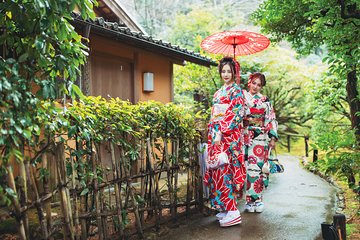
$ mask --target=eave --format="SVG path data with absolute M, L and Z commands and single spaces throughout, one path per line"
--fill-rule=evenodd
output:
M 105 37 L 109 37 L 118 41 L 122 43 L 152 52 L 163 55 L 172 59 L 174 59 L 173 63 L 182 63 L 182 64 L 186 61 L 194 63 L 200 65 L 208 67 L 213 66 L 217 66 L 216 62 L 210 58 L 203 56 L 198 53 L 193 52 L 186 49 L 158 39 L 154 39 L 150 36 L 147 36 L 140 32 L 131 31 L 128 27 L 120 27 L 118 23 L 114 22 L 107 22 L 102 18 L 96 18 L 95 21 L 85 21 L 78 16 L 74 18 L 74 24 L 79 27 L 86 27 L 86 26 L 91 28 L 91 33 L 95 33 Z

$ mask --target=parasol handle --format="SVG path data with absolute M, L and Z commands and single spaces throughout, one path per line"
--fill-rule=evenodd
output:
M 235 43 L 232 44 L 234 52 L 234 60 L 235 58 L 235 53 L 237 44 L 236 43 L 236 39 L 237 38 L 233 37 L 233 42 Z
M 234 53 L 234 60 L 235 58 L 235 52 L 237 44 L 232 44 L 234 51 L 233 55 Z

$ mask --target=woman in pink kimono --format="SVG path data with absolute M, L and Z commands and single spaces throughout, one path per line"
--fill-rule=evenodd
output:
M 229 57 L 224 57 L 219 64 L 219 73 L 225 84 L 214 94 L 211 118 L 208 128 L 208 156 L 206 164 L 207 168 L 204 175 L 204 181 L 210 190 L 210 202 L 213 207 L 220 212 L 217 215 L 221 227 L 226 227 L 242 223 L 240 213 L 237 207 L 237 193 L 243 187 L 246 175 L 246 169 L 244 164 L 243 143 L 243 134 L 244 98 L 241 88 L 235 83 L 235 79 L 239 74 L 239 65 L 235 60 Z
M 248 83 L 248 87 L 249 91 L 244 91 L 245 99 L 249 112 L 245 119 L 245 133 L 244 137 L 245 153 L 245 159 L 247 170 L 246 193 L 246 201 L 245 210 L 249 212 L 262 212 L 264 208 L 263 198 L 262 194 L 264 189 L 268 184 L 268 173 L 263 173 L 263 166 L 267 159 L 269 150 L 274 148 L 278 138 L 277 131 L 277 124 L 274 111 L 269 99 L 260 93 L 261 89 L 265 86 L 266 82 L 264 74 L 259 73 L 255 73 L 250 75 Z

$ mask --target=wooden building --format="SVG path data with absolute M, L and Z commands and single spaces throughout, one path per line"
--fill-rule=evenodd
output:
M 90 95 L 108 97 L 118 97 L 122 99 L 127 99 L 134 103 L 139 101 L 156 100 L 165 103 L 173 100 L 173 64 L 178 64 L 183 65 L 186 61 L 198 64 L 207 67 L 217 65 L 214 61 L 199 54 L 150 36 L 146 35 L 139 25 L 129 16 L 116 0 L 99 0 L 99 6 L 93 9 L 98 17 L 93 21 L 85 21 L 79 16 L 75 16 L 73 24 L 81 35 L 89 39 L 89 43 L 90 51 L 89 60 L 83 70 L 83 75 L 78 83 L 85 94 Z

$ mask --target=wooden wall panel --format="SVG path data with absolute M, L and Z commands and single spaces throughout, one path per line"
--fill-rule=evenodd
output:
M 118 97 L 124 100 L 128 99 L 132 102 L 134 101 L 133 78 L 133 69 L 132 64 L 117 57 L 102 53 L 93 52 L 91 56 L 91 95 L 98 96 L 100 95 L 107 98 L 109 96 L 114 98 Z

